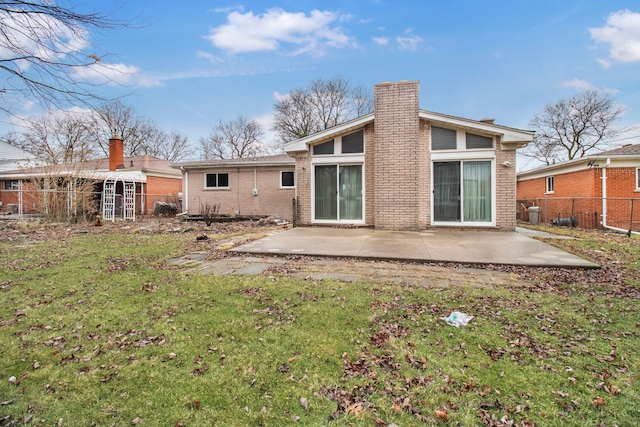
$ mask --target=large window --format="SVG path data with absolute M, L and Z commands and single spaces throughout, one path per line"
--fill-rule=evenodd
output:
M 313 219 L 343 222 L 357 222 L 363 220 L 363 182 L 362 165 L 334 165 L 315 165 L 314 170 L 314 203 L 315 207 Z
M 492 221 L 492 194 L 491 161 L 445 161 L 433 163 L 434 185 L 434 221 L 439 222 L 488 223 Z
M 209 189 L 218 188 L 229 188 L 229 173 L 206 173 L 205 176 L 205 188 L 211 188 Z
M 295 173 L 292 171 L 281 171 L 281 182 L 280 186 L 284 188 L 296 187 L 295 186 Z
M 545 186 L 546 184 L 545 192 L 548 193 L 554 193 L 554 176 L 547 176 L 545 182 L 546 182 Z

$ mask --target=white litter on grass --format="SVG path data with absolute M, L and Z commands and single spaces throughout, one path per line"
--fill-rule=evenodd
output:
M 458 327 L 462 326 L 466 326 L 474 317 L 458 311 L 454 311 L 447 317 L 441 317 L 440 319 L 445 321 L 448 325 Z

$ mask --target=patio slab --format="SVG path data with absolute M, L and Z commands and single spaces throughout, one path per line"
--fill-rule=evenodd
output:
M 445 230 L 441 229 L 417 232 L 386 231 L 363 228 L 346 229 L 342 228 L 299 227 L 284 231 L 281 231 L 260 239 L 232 248 L 232 252 L 252 254 L 285 255 L 300 255 L 429 262 L 448 262 L 478 264 L 494 264 L 578 268 L 600 268 L 596 264 L 528 236 L 528 230 L 520 229 L 516 232 Z

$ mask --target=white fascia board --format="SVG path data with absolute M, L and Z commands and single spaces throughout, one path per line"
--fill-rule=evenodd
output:
M 344 133 L 351 129 L 359 128 L 374 120 L 374 113 L 369 114 L 330 128 L 313 134 L 287 143 L 283 145 L 284 150 L 286 153 L 305 152 L 309 150 L 309 145 L 312 143 L 331 138 Z
M 497 125 L 474 120 L 437 113 L 424 110 L 419 110 L 419 118 L 428 120 L 437 124 L 440 123 L 447 125 L 475 130 L 495 135 L 501 136 L 501 144 L 523 146 L 532 141 L 534 136 L 534 131 L 512 128 L 500 125 Z

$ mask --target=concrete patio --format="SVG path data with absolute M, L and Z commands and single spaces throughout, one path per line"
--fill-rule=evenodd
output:
M 417 232 L 384 231 L 365 228 L 347 229 L 343 228 L 300 227 L 278 232 L 237 247 L 231 250 L 238 253 L 278 255 L 299 255 L 429 262 L 447 262 L 477 264 L 495 264 L 575 268 L 600 268 L 596 264 L 533 238 L 533 235 L 548 237 L 563 238 L 559 236 L 519 228 L 517 232 L 473 231 L 445 230 L 441 229 Z

